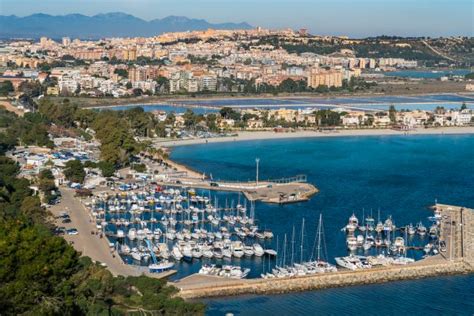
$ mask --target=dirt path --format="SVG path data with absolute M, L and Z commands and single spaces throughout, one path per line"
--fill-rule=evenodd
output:
M 24 111 L 21 110 L 11 104 L 11 102 L 3 100 L 0 100 L 0 107 L 4 107 L 7 111 L 13 112 L 19 116 L 23 116 L 24 115 Z

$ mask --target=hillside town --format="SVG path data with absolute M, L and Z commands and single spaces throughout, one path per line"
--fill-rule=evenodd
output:
M 341 37 L 310 36 L 306 30 L 272 30 L 258 28 L 249 30 L 214 30 L 170 33 L 148 38 L 109 38 L 96 41 L 66 38 L 58 40 L 43 37 L 39 40 L 12 40 L 3 42 L 0 48 L 0 64 L 2 71 L 0 82 L 11 82 L 12 90 L 17 91 L 23 82 L 37 82 L 45 86 L 42 94 L 51 96 L 120 97 L 147 95 L 211 93 L 233 93 L 324 92 L 343 90 L 354 91 L 367 89 L 376 84 L 384 72 L 400 69 L 415 69 L 426 64 L 432 65 L 434 61 L 421 59 L 434 57 L 424 54 L 406 55 L 413 58 L 384 57 L 383 49 L 394 50 L 393 56 L 413 46 L 409 41 L 381 39 L 371 44 L 378 53 L 371 52 L 366 56 L 345 47 L 361 45 L 362 41 Z M 313 52 L 315 44 L 342 48 L 331 53 Z M 442 80 L 464 80 L 463 77 L 447 77 Z M 438 61 L 438 66 L 455 66 Z M 294 51 L 301 46 L 305 48 L 301 51 Z

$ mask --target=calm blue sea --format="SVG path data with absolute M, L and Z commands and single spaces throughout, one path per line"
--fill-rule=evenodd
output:
M 303 174 L 322 191 L 308 202 L 281 206 L 256 203 L 256 217 L 261 227 L 268 227 L 278 236 L 281 248 L 284 233 L 290 239 L 294 225 L 297 237 L 301 235 L 301 222 L 304 217 L 306 223 L 303 240 L 304 245 L 303 258 L 311 257 L 318 215 L 323 214 L 328 257 L 332 263 L 335 256 L 346 255 L 345 236 L 340 230 L 354 211 L 360 220 L 363 214 L 372 213 L 376 218 L 380 209 L 382 220 L 391 215 L 398 226 L 415 223 L 421 220 L 428 224 L 426 217 L 432 213 L 426 208 L 436 202 L 474 207 L 474 135 L 431 136 L 383 136 L 251 141 L 185 146 L 173 149 L 172 158 L 201 171 L 212 174 L 214 178 L 244 180 L 255 179 L 255 158 L 260 157 L 260 178 L 276 178 Z M 381 314 L 398 315 L 404 313 L 446 315 L 472 315 L 474 311 L 474 276 L 455 276 L 421 280 L 283 295 L 235 297 L 207 300 L 209 315 L 222 315 L 229 311 L 241 315 L 280 315 Z M 245 259 L 233 263 L 252 268 L 252 277 L 258 276 L 269 262 Z M 180 266 L 180 276 L 197 270 L 200 265 Z M 220 193 L 220 204 L 224 198 L 228 203 L 239 198 L 235 195 Z M 299 259 L 301 238 L 295 237 L 295 261 Z M 415 239 L 408 242 L 421 243 L 424 241 Z M 271 246 L 276 247 L 276 237 Z M 416 257 L 420 254 L 410 253 Z

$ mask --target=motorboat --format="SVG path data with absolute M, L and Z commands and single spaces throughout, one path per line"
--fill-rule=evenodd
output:
M 166 260 L 164 260 L 160 262 L 155 264 L 156 263 L 148 265 L 150 273 L 160 273 L 169 270 L 174 267 L 174 263 Z
M 242 248 L 242 243 L 239 241 L 237 241 L 232 244 L 232 255 L 235 257 L 240 258 L 244 255 L 243 246 Z
M 261 245 L 257 243 L 253 244 L 253 249 L 255 256 L 260 257 L 264 255 L 265 253 L 265 252 Z

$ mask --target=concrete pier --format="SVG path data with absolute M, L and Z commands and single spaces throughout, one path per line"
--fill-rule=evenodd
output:
M 260 279 L 238 280 L 215 280 L 219 277 L 203 276 L 192 276 L 187 279 L 182 280 L 172 284 L 180 289 L 179 296 L 186 299 L 191 299 L 209 297 L 227 296 L 249 294 L 275 294 L 322 289 L 327 288 L 367 284 L 380 283 L 403 280 L 424 278 L 445 275 L 469 273 L 474 273 L 473 266 L 461 260 L 450 262 L 444 260 L 436 261 L 428 263 L 411 265 L 407 266 L 396 266 L 356 271 L 345 271 L 333 273 L 325 273 L 308 276 L 289 278 Z
M 437 204 L 433 207 L 440 216 L 440 240 L 446 243 L 446 249 L 436 256 L 432 256 L 408 265 L 402 266 L 393 265 L 388 267 L 380 267 L 355 271 L 342 270 L 332 273 L 326 273 L 290 278 L 252 279 L 235 280 L 212 276 L 192 275 L 172 284 L 180 289 L 178 295 L 186 299 L 247 294 L 274 294 L 299 291 L 304 291 L 336 287 L 387 282 L 432 277 L 443 275 L 460 274 L 469 274 L 474 273 L 474 210 L 456 206 Z
M 196 188 L 200 189 L 220 191 L 239 192 L 243 193 L 249 201 L 260 201 L 268 203 L 272 203 L 281 204 L 307 201 L 312 196 L 318 192 L 318 189 L 313 185 L 304 181 L 296 181 L 278 182 L 274 181 L 244 182 L 237 182 L 215 181 L 207 179 L 187 178 L 182 177 L 177 179 L 171 179 L 159 182 L 162 185 Z

